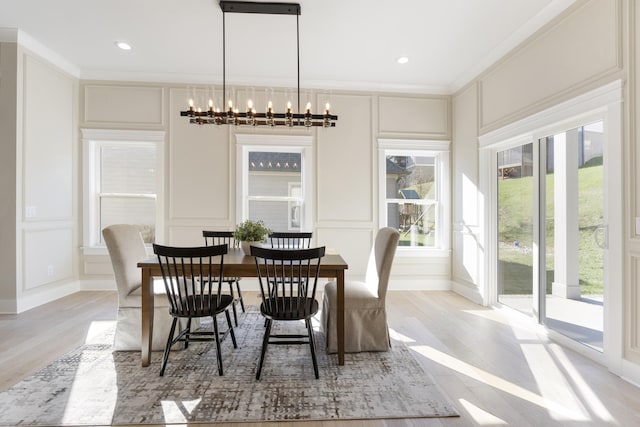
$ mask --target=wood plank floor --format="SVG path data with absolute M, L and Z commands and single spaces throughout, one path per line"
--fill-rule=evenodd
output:
M 461 414 L 460 418 L 302 422 L 285 424 L 312 427 L 326 427 L 501 426 L 640 426 L 640 389 L 622 380 L 592 361 L 548 340 L 539 327 L 508 310 L 481 307 L 451 292 L 389 292 L 388 307 L 390 328 L 396 338 L 405 340 L 422 366 L 433 375 L 439 385 L 452 400 Z M 104 322 L 114 322 L 117 303 L 116 293 L 110 292 L 81 292 L 18 315 L 0 315 L 0 390 L 4 390 L 50 362 L 60 355 L 82 344 L 87 336 Z M 233 423 L 237 427 L 264 427 L 278 424 L 277 423 Z M 249 293 L 245 297 L 249 303 L 257 302 L 257 294 Z

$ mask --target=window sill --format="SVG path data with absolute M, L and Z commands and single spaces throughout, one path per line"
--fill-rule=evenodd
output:
M 108 250 L 107 250 L 106 246 L 85 246 L 81 247 L 82 255 L 85 256 L 109 256 Z M 152 245 L 145 244 L 147 254 L 150 258 L 154 256 L 153 249 Z

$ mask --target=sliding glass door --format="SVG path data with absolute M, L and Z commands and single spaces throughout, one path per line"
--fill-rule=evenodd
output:
M 533 143 L 529 143 L 497 152 L 497 192 L 498 196 L 497 217 L 498 241 L 497 250 L 498 256 L 497 279 L 499 302 L 525 313 L 532 314 L 534 307 L 534 271 L 534 262 L 532 249 L 534 237 L 534 209 L 535 201 L 533 167 Z
M 543 137 L 529 143 L 497 151 L 497 277 L 498 301 L 519 311 L 533 316 L 553 330 L 602 352 L 604 335 L 604 251 L 608 240 L 604 206 L 605 195 L 603 165 L 605 136 L 603 122 L 597 121 Z
M 601 351 L 603 347 L 604 268 L 604 250 L 607 244 L 607 229 L 604 223 L 604 181 L 603 166 L 604 136 L 603 121 L 598 121 L 549 136 L 540 141 L 546 153 L 545 195 L 546 203 L 545 257 L 547 274 L 543 321 L 548 327 L 581 343 Z

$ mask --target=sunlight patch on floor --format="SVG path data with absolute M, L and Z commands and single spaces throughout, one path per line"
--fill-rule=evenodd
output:
M 116 321 L 115 320 L 111 321 L 92 321 L 87 332 L 85 339 L 85 344 L 95 344 L 106 336 L 106 332 L 115 325 Z
M 429 346 L 411 346 L 410 349 L 427 358 L 459 373 L 490 386 L 553 412 L 567 420 L 580 421 L 590 421 L 590 419 L 582 413 L 574 411 L 565 407 L 564 402 L 557 402 L 530 391 L 524 388 L 481 369 L 475 367 Z
M 464 310 L 464 313 L 470 314 L 499 323 L 508 327 L 512 330 L 515 337 L 519 339 L 537 339 L 541 341 L 548 341 L 547 333 L 544 327 L 538 325 L 529 317 L 507 306 L 499 306 L 489 310 Z
M 414 343 L 417 341 L 409 337 L 398 332 L 391 328 L 389 328 L 389 333 L 391 338 L 397 341 L 399 341 L 407 343 Z
M 578 413 L 588 413 L 586 409 L 568 382 L 564 374 L 558 367 L 552 358 L 545 346 L 538 344 L 521 344 L 520 347 L 528 367 L 540 393 L 545 398 L 553 401 L 562 402 L 566 409 Z M 564 417 L 558 418 L 559 415 L 550 410 L 550 417 L 564 420 Z
M 91 413 L 95 420 L 112 419 L 118 398 L 117 376 L 115 367 L 112 359 L 107 369 L 101 370 L 100 374 L 96 375 L 93 371 L 93 359 L 82 356 L 79 360 L 74 380 L 70 390 L 61 424 L 72 424 L 78 421 L 77 413 L 87 413 L 87 406 L 93 407 Z M 92 420 L 84 420 L 89 424 L 93 424 Z M 102 390 L 103 392 L 95 394 L 95 390 Z
M 198 406 L 202 399 L 198 398 L 193 400 L 174 401 L 162 400 L 161 404 L 163 411 L 163 417 L 166 423 L 187 423 L 187 415 L 192 413 L 194 409 Z
M 458 399 L 459 402 L 476 423 L 481 426 L 489 425 L 493 426 L 498 425 L 507 425 L 507 422 L 480 408 L 465 399 Z
M 589 411 L 604 422 L 611 423 L 616 423 L 614 418 L 594 392 L 592 388 L 586 383 L 582 376 L 577 370 L 571 361 L 567 357 L 564 349 L 556 343 L 548 347 L 553 356 L 561 367 L 566 373 L 576 389 L 581 395 Z

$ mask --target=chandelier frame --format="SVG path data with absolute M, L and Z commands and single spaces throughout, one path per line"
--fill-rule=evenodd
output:
M 222 0 L 219 3 L 223 16 L 223 102 L 226 96 L 226 13 L 248 13 L 263 14 L 296 15 L 296 42 L 297 64 L 297 113 L 293 112 L 289 102 L 286 112 L 282 113 L 273 112 L 270 100 L 266 112 L 256 112 L 251 105 L 243 112 L 233 109 L 232 100 L 224 112 L 214 108 L 213 103 L 210 99 L 208 109 L 203 111 L 199 108 L 195 110 L 192 99 L 189 103 L 189 109 L 180 112 L 180 116 L 189 117 L 189 122 L 197 125 L 212 124 L 244 125 L 253 126 L 279 126 L 294 127 L 298 126 L 311 127 L 335 127 L 338 116 L 330 113 L 328 103 L 323 114 L 312 114 L 309 102 L 304 113 L 300 113 L 300 52 L 299 19 L 301 8 L 299 3 L 259 2 L 231 1 Z

